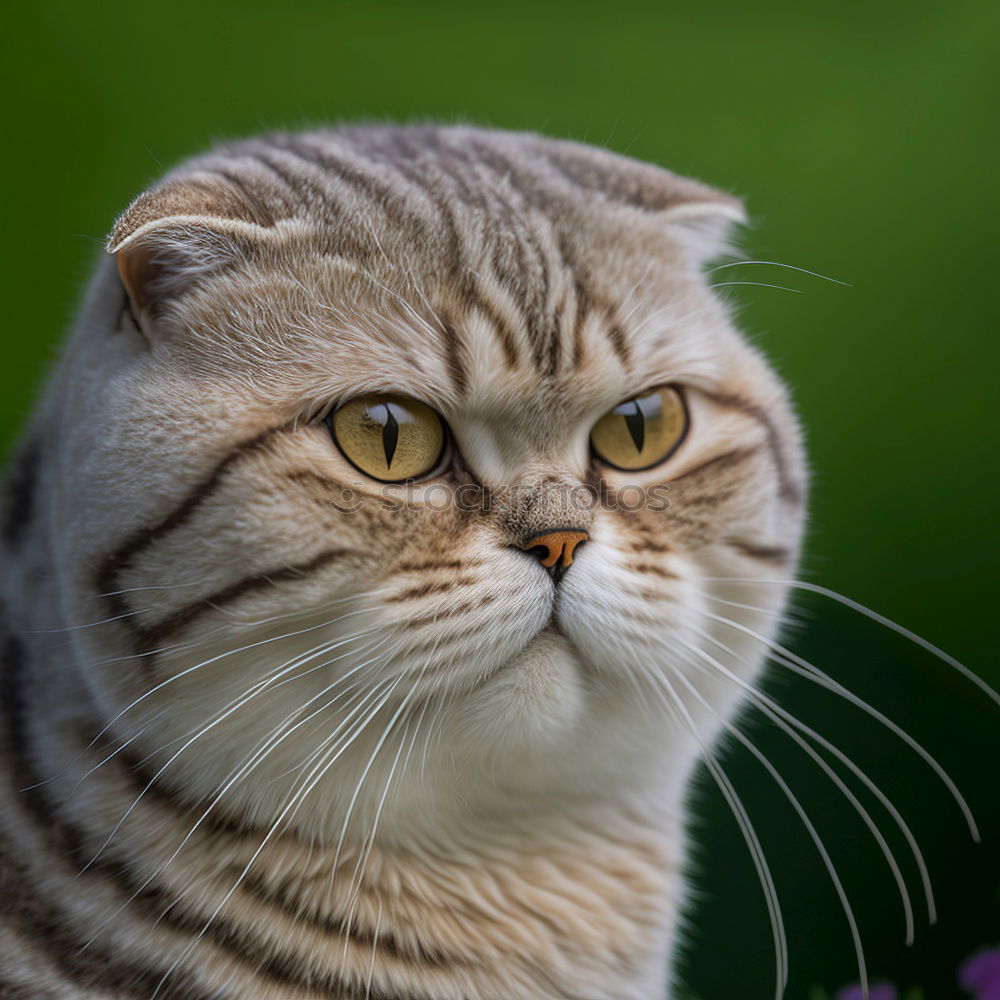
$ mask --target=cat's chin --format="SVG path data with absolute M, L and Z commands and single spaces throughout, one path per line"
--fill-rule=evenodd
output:
M 485 737 L 490 744 L 531 750 L 550 747 L 578 725 L 587 712 L 587 695 L 582 674 L 582 663 L 571 642 L 551 621 L 535 634 L 521 651 L 504 663 L 468 700 L 466 713 L 471 730 L 479 741 Z
M 609 673 L 599 674 L 587 665 L 571 639 L 551 623 L 541 628 L 525 646 L 473 689 L 447 701 L 450 707 L 435 725 L 440 736 L 431 745 L 422 793 L 410 801 L 405 791 L 391 809 L 405 817 L 405 829 L 414 830 L 431 811 L 439 818 L 448 813 L 451 825 L 471 822 L 470 817 L 490 817 L 494 826 L 521 816 L 539 818 L 645 801 L 654 787 L 658 804 L 673 805 L 685 780 L 693 751 L 686 738 L 638 701 L 635 688 Z

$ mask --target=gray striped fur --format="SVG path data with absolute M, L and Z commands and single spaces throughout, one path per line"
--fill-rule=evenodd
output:
M 735 199 L 659 168 L 579 144 L 529 135 L 430 125 L 281 133 L 226 144 L 184 163 L 132 203 L 112 228 L 104 261 L 3 488 L 3 775 L 0 787 L 0 997 L 337 1000 L 641 1000 L 662 994 L 682 899 L 684 792 L 690 769 L 740 700 L 736 686 L 703 679 L 677 651 L 701 626 L 733 650 L 720 656 L 741 679 L 757 677 L 761 647 L 705 618 L 698 590 L 760 606 L 738 620 L 770 636 L 785 594 L 711 581 L 795 572 L 805 479 L 797 428 L 780 383 L 736 331 L 700 273 L 743 213 Z M 334 447 L 322 417 L 353 394 L 385 390 L 415 396 L 439 412 L 452 430 L 446 468 L 391 502 Z M 692 426 L 674 458 L 631 478 L 604 467 L 587 449 L 588 428 L 615 404 L 664 383 L 684 390 Z M 556 588 L 524 542 L 554 529 L 590 533 L 585 548 Z M 686 677 L 719 715 L 698 711 L 694 734 L 663 708 L 664 680 Z M 474 490 L 480 505 L 433 504 L 433 485 Z M 668 507 L 628 506 L 634 485 L 669 490 Z M 583 488 L 595 503 L 566 512 L 565 495 Z

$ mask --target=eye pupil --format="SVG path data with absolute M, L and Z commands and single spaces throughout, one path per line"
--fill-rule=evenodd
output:
M 390 405 L 386 404 L 380 408 L 384 410 L 385 418 L 383 423 L 382 438 L 383 448 L 386 460 L 386 468 L 391 468 L 393 458 L 397 449 L 399 434 L 399 426 Z
M 645 435 L 645 418 L 639 405 L 638 401 L 633 400 L 631 403 L 632 408 L 631 412 L 625 412 L 624 417 L 627 428 L 636 448 L 637 452 L 641 453 L 644 447 Z

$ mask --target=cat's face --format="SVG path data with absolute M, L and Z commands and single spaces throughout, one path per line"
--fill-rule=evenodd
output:
M 418 767 L 424 778 L 394 791 L 391 805 L 410 819 L 423 809 L 536 810 L 540 801 L 604 802 L 643 793 L 668 771 L 674 800 L 701 742 L 707 746 L 760 665 L 764 646 L 720 617 L 769 637 L 785 595 L 773 583 L 752 589 L 731 580 L 791 578 L 800 534 L 803 473 L 797 431 L 782 389 L 759 356 L 737 336 L 699 269 L 735 209 L 726 198 L 666 173 L 583 147 L 468 130 L 375 130 L 247 143 L 196 162 L 132 207 L 111 236 L 132 307 L 112 266 L 99 279 L 56 386 L 64 413 L 65 476 L 55 501 L 72 621 L 117 620 L 117 625 L 74 633 L 75 650 L 110 719 L 139 699 L 114 725 L 165 747 L 160 759 L 204 795 L 224 787 L 227 805 L 271 819 L 301 790 L 287 819 L 329 837 L 360 786 L 359 813 L 376 807 L 393 769 Z

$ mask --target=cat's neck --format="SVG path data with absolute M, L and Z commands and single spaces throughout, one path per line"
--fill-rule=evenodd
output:
M 208 925 L 202 943 L 179 962 L 223 971 L 243 961 L 275 981 L 275 996 L 294 996 L 305 983 L 352 984 L 343 996 L 365 995 L 372 974 L 371 997 L 566 998 L 638 1000 L 661 995 L 680 889 L 678 837 L 662 817 L 597 810 L 584 825 L 552 813 L 508 823 L 501 818 L 471 822 L 461 835 L 417 847 L 395 832 L 394 845 L 348 841 L 318 846 L 299 837 L 204 814 L 204 803 L 186 800 L 182 789 L 151 778 L 136 754 L 93 739 L 96 717 L 72 671 L 59 671 L 56 643 L 28 638 L 8 643 L 6 731 L 21 770 L 8 779 L 24 792 L 25 823 L 48 824 L 66 856 L 67 872 L 100 883 L 108 922 L 97 934 L 140 921 L 188 940 Z

